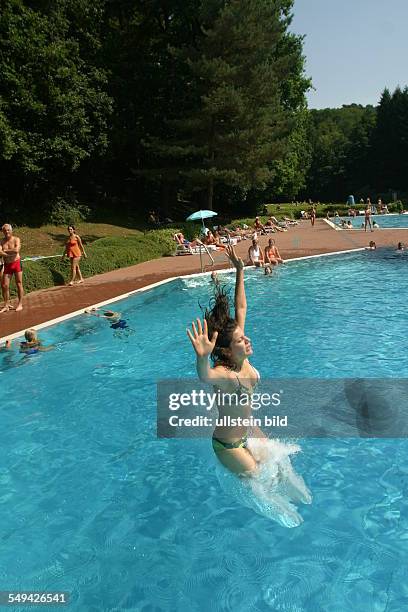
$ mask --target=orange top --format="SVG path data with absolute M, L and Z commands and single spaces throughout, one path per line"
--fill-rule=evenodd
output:
M 72 258 L 81 257 L 82 253 L 78 243 L 78 238 L 74 236 L 67 241 L 67 248 L 66 250 L 68 258 Z

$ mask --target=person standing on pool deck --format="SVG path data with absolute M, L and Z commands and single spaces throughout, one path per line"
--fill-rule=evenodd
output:
M 371 231 L 373 231 L 371 219 L 371 204 L 369 199 L 368 198 L 365 212 L 365 221 L 364 225 L 365 233 L 367 230 L 367 225 L 369 225 Z
M 310 215 L 311 223 L 312 227 L 314 226 L 316 217 L 316 209 L 314 205 L 313 204 Z
M 71 225 L 68 228 L 69 236 L 62 258 L 63 259 L 65 255 L 70 259 L 71 267 L 71 278 L 68 286 L 73 286 L 75 282 L 78 284 L 83 283 L 83 278 L 79 267 L 79 263 L 82 255 L 86 258 L 87 256 L 84 249 L 80 236 L 76 234 L 75 227 Z M 78 275 L 79 280 L 75 281 L 75 280 Z
M 4 305 L 0 312 L 6 312 L 13 309 L 10 302 L 9 286 L 12 276 L 14 275 L 17 288 L 18 300 L 16 311 L 21 311 L 23 308 L 22 302 L 24 293 L 22 278 L 22 267 L 20 254 L 21 242 L 19 238 L 13 235 L 12 225 L 8 224 L 3 224 L 2 229 L 4 236 L 0 243 L 0 257 L 3 257 L 4 263 L 2 280 L 1 282 Z

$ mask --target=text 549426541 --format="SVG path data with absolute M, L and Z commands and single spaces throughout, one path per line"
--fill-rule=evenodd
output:
M 34 605 L 63 605 L 69 603 L 69 593 L 65 592 L 44 592 L 22 591 L 0 591 L 0 605 L 19 605 L 23 604 Z

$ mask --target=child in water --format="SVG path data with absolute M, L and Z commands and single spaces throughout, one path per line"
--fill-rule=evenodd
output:
M 32 328 L 25 331 L 25 341 L 20 343 L 20 353 L 23 353 L 27 355 L 32 355 L 37 353 L 41 351 L 45 351 L 52 350 L 52 346 L 47 347 L 43 346 L 41 340 L 38 338 L 37 331 Z

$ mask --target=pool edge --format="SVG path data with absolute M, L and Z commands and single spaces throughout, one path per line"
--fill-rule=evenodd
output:
M 207 271 L 170 277 L 145 286 L 98 303 L 71 312 L 51 320 L 32 326 L 32 329 L 39 330 L 52 326 L 70 319 L 81 314 L 84 314 L 86 310 L 93 308 L 99 308 L 116 302 L 134 295 L 174 281 L 178 279 L 198 277 L 211 275 L 212 271 Z M 345 250 L 291 258 L 285 260 L 285 264 L 295 261 L 331 256 L 366 250 L 364 246 L 358 248 Z M 0 344 L 8 340 L 13 340 L 24 335 L 25 329 L 23 329 L 0 338 Z M 231 272 L 235 268 L 226 268 L 221 270 L 217 270 L 217 273 Z M 246 268 L 253 268 L 256 266 L 246 266 Z

